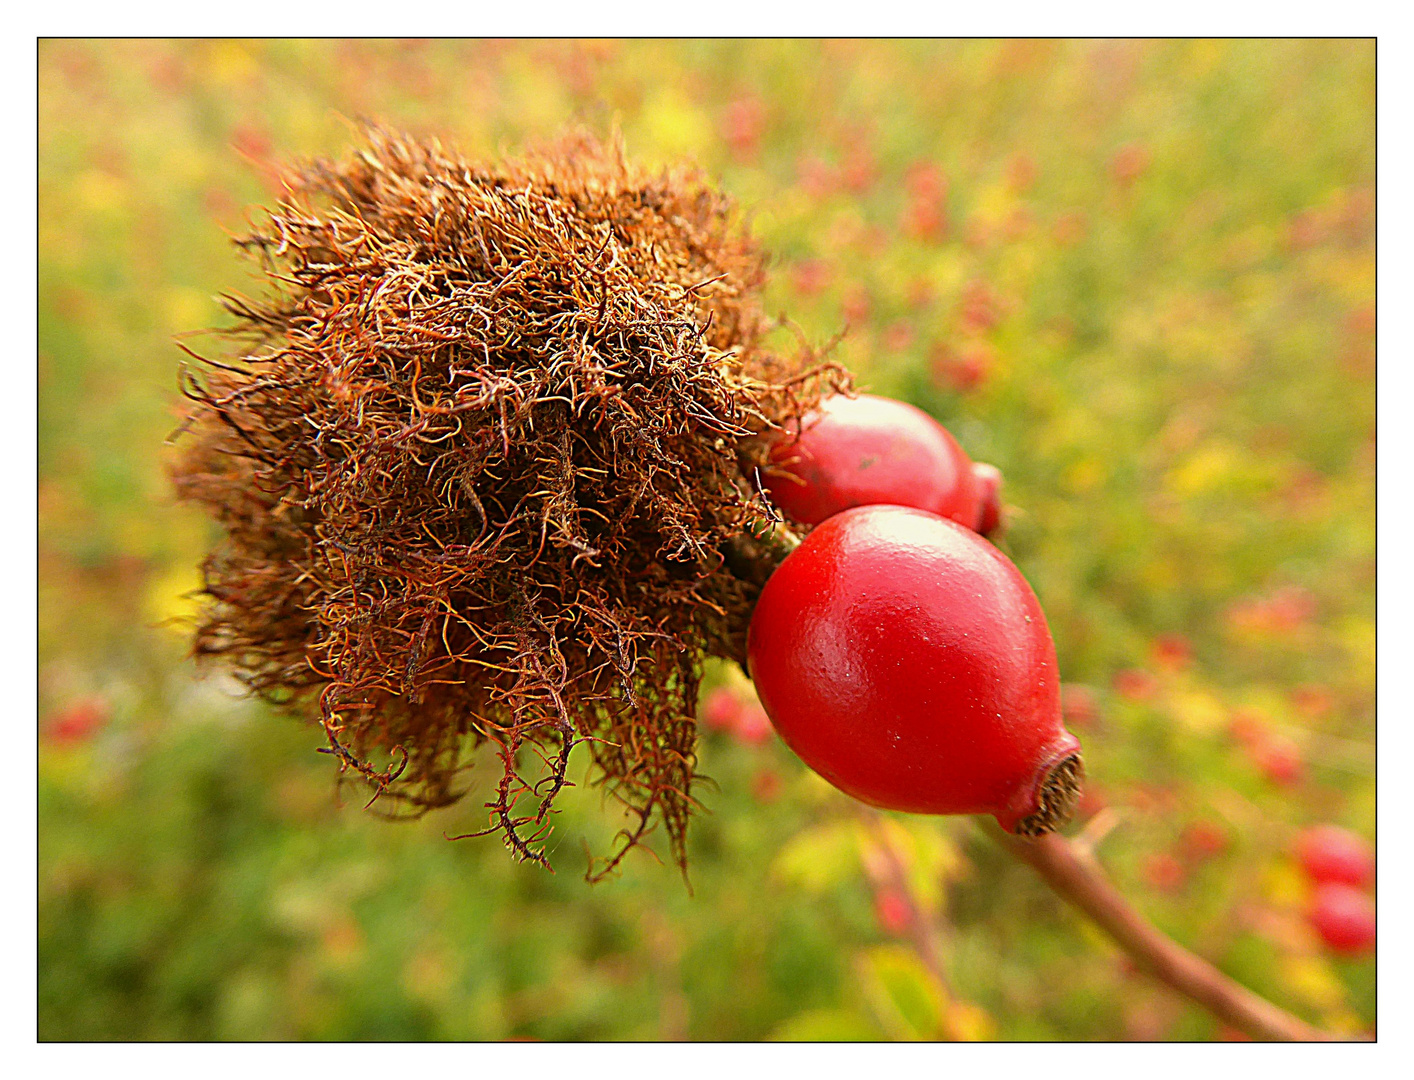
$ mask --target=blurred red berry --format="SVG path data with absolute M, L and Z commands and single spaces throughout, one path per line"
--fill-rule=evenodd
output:
M 1287 510 L 1293 514 L 1298 515 L 1321 510 L 1329 496 L 1330 486 L 1327 478 L 1312 468 L 1302 466 L 1296 469 L 1277 493 Z
M 742 703 L 738 695 L 728 687 L 717 687 L 708 694 L 700 710 L 702 719 L 709 729 L 720 731 L 730 731 L 735 728 L 742 709 Z
M 238 209 L 238 204 L 233 194 L 225 188 L 219 185 L 211 185 L 202 192 L 202 201 L 203 209 L 213 217 L 224 218 L 232 216 Z
M 979 388 L 989 379 L 993 364 L 992 351 L 980 345 L 965 350 L 959 355 L 951 370 L 951 383 L 959 392 L 966 392 Z
M 1017 240 L 1023 238 L 1031 229 L 1035 222 L 1034 216 L 1028 207 L 1016 207 L 1007 216 L 1003 224 L 1003 233 L 1008 240 Z
M 1306 716 L 1315 719 L 1323 716 L 1330 711 L 1334 704 L 1334 697 L 1327 687 L 1317 684 L 1306 684 L 1293 689 L 1290 695 L 1292 702 L 1299 711 Z
M 1020 154 L 1011 160 L 1007 168 L 1007 185 L 1015 193 L 1023 193 L 1029 190 L 1034 185 L 1038 171 L 1037 166 L 1033 158 L 1026 154 Z
M 1217 1035 L 1217 1040 L 1224 1042 L 1236 1042 L 1253 1041 L 1251 1037 L 1245 1033 L 1235 1028 L 1224 1024 L 1220 1026 Z
M 896 936 L 900 936 L 906 933 L 911 925 L 913 916 L 911 903 L 898 890 L 886 887 L 880 889 L 875 893 L 874 904 L 875 917 L 879 925 L 886 933 Z
M 905 187 L 909 195 L 916 200 L 927 200 L 936 201 L 941 199 L 947 194 L 948 182 L 940 167 L 933 162 L 919 161 L 909 167 L 905 176 Z
M 1172 1010 L 1172 1006 L 1154 999 L 1132 1001 L 1125 1005 L 1123 1013 L 1126 1037 L 1131 1041 L 1146 1042 L 1158 1042 L 1164 1040 L 1172 1028 L 1175 1017 Z
M 1312 247 L 1323 241 L 1329 234 L 1329 222 L 1319 209 L 1311 208 L 1296 213 L 1289 219 L 1287 231 L 1287 244 L 1291 249 L 1300 250 Z
M 928 307 L 936 300 L 936 290 L 932 280 L 926 276 L 920 276 L 911 282 L 908 289 L 907 298 L 909 305 L 915 309 Z
M 773 802 L 780 795 L 783 785 L 781 778 L 773 769 L 762 769 L 755 774 L 752 783 L 752 794 L 759 802 L 766 803 Z
M 856 286 L 849 291 L 843 301 L 842 312 L 849 324 L 853 327 L 859 327 L 868 320 L 872 309 L 872 302 L 868 291 L 862 287 Z
M 1369 188 L 1356 188 L 1347 191 L 1344 203 L 1339 214 L 1340 223 L 1347 231 L 1352 242 L 1358 243 L 1367 240 L 1367 234 L 1371 228 L 1375 205 L 1374 191 Z
M 932 162 L 919 162 L 910 167 L 905 178 L 907 202 L 903 217 L 902 228 L 906 234 L 923 239 L 939 239 L 946 234 L 948 222 L 946 205 L 947 181 L 941 170 Z
M 1088 224 L 1087 220 L 1084 214 L 1078 211 L 1071 211 L 1060 215 L 1056 220 L 1052 228 L 1052 234 L 1057 242 L 1067 246 L 1075 243 L 1084 237 Z
M 111 710 L 106 700 L 97 696 L 89 696 L 73 702 L 52 716 L 47 728 L 47 735 L 50 741 L 59 745 L 70 746 L 86 742 L 105 726 L 110 718 Z
M 166 93 L 176 95 L 185 92 L 190 85 L 191 75 L 185 58 L 180 54 L 168 54 L 155 61 L 149 70 L 149 76 L 155 87 Z
M 1305 871 L 1313 881 L 1319 884 L 1337 883 L 1357 888 L 1368 888 L 1375 879 L 1375 856 L 1372 848 L 1360 835 L 1334 825 L 1325 824 L 1308 828 L 1300 837 L 1297 847 L 1297 854 Z
M 1315 616 L 1317 609 L 1315 597 L 1307 590 L 1298 586 L 1286 586 L 1264 597 L 1250 597 L 1236 602 L 1228 609 L 1227 620 L 1234 629 L 1273 635 L 1293 632 L 1300 629 Z
M 1147 149 L 1132 143 L 1118 151 L 1111 163 L 1111 173 L 1116 182 L 1122 186 L 1129 186 L 1146 172 L 1150 163 L 1150 155 Z
M 856 142 L 851 149 L 841 171 L 843 183 L 848 190 L 856 194 L 863 194 L 873 186 L 877 177 L 877 165 L 872 152 L 865 143 Z
M 232 146 L 241 155 L 263 165 L 270 159 L 272 144 L 268 133 L 262 129 L 253 125 L 243 124 L 236 128 L 232 136 Z
M 968 219 L 962 238 L 964 243 L 972 250 L 979 251 L 986 249 L 994 238 L 996 231 L 992 224 L 982 217 L 975 215 Z
M 946 208 L 939 202 L 910 199 L 904 210 L 901 228 L 906 235 L 923 240 L 939 240 L 944 238 L 948 231 L 948 218 Z
M 1269 602 L 1269 609 L 1276 617 L 1279 623 L 1278 629 L 1295 629 L 1314 618 L 1317 612 L 1316 598 L 1310 591 L 1299 586 L 1286 586 L 1273 593 Z
M 883 336 L 883 344 L 890 353 L 898 353 L 907 350 L 914 340 L 914 331 L 911 325 L 903 321 L 891 323 L 886 329 Z
M 766 127 L 766 111 L 761 101 L 754 97 L 745 97 L 732 102 L 726 109 L 723 119 L 723 137 L 735 155 L 741 159 L 749 159 L 755 156 Z
M 1153 697 L 1158 687 L 1157 681 L 1151 673 L 1138 669 L 1124 669 L 1115 673 L 1112 682 L 1115 692 L 1126 699 L 1134 701 L 1146 701 Z
M 1147 856 L 1143 864 L 1142 872 L 1145 880 L 1149 886 L 1159 892 L 1170 893 L 1178 891 L 1184 884 L 1187 874 L 1185 867 L 1176 857 L 1167 853 L 1156 853 Z
M 1180 800 L 1172 786 L 1160 782 L 1144 783 L 1135 783 L 1127 789 L 1125 801 L 1141 813 L 1152 814 L 1167 814 L 1175 811 Z
M 822 259 L 810 259 L 796 265 L 794 275 L 794 288 L 800 295 L 807 297 L 817 295 L 829 286 L 832 276 L 831 266 Z
M 1192 648 L 1187 639 L 1180 635 L 1162 635 L 1155 639 L 1151 647 L 1151 657 L 1157 666 L 1173 672 L 1181 671 L 1188 666 L 1192 658 Z
M 1314 893 L 1309 913 L 1309 922 L 1332 952 L 1351 956 L 1365 955 L 1374 950 L 1376 940 L 1376 914 L 1373 900 L 1362 891 L 1345 884 L 1332 883 L 1319 885 Z
M 1084 729 L 1093 727 L 1099 717 L 1099 707 L 1098 700 L 1092 688 L 1083 684 L 1067 683 L 1062 685 L 1062 714 L 1068 726 Z
M 994 363 L 994 355 L 990 347 L 979 341 L 956 353 L 946 346 L 939 346 L 933 352 L 932 371 L 937 382 L 960 393 L 967 393 L 983 385 L 990 377 Z
M 1228 729 L 1232 737 L 1241 744 L 1252 749 L 1265 742 L 1269 732 L 1269 722 L 1263 714 L 1250 708 L 1239 708 L 1233 712 Z
M 744 704 L 737 718 L 734 731 L 737 738 L 750 745 L 761 745 L 769 741 L 774 732 L 770 719 L 759 704 L 753 702 Z
M 1373 305 L 1365 305 L 1353 310 L 1347 320 L 1347 330 L 1351 335 L 1359 337 L 1366 337 L 1374 334 L 1377 326 L 1376 309 Z
M 824 198 L 834 193 L 841 184 L 837 168 L 820 158 L 811 156 L 800 159 L 797 164 L 798 182 L 808 195 L 815 198 Z
M 1180 838 L 1180 845 L 1187 858 L 1195 862 L 1200 862 L 1224 853 L 1229 847 L 1230 837 L 1226 828 L 1211 819 L 1199 819 L 1186 826 Z
M 974 332 L 984 332 L 996 326 L 1001 320 L 1003 303 L 985 282 L 975 281 L 966 288 L 961 299 L 959 321 L 964 330 Z
M 1300 747 L 1285 735 L 1271 734 L 1253 750 L 1253 758 L 1265 777 L 1273 783 L 1284 786 L 1291 786 L 1300 782 L 1304 775 L 1304 762 Z

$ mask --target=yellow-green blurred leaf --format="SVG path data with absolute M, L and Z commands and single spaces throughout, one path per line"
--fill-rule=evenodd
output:
M 881 1023 L 898 1038 L 917 1040 L 936 1039 L 942 1034 L 942 1022 L 948 1003 L 947 995 L 936 979 L 913 951 L 901 946 L 887 945 L 868 950 L 861 959 L 864 989 Z
M 858 825 L 851 820 L 829 822 L 800 832 L 783 847 L 772 863 L 773 876 L 814 892 L 822 891 L 858 874 L 860 834 Z
M 779 1026 L 769 1037 L 771 1041 L 788 1042 L 827 1042 L 876 1041 L 882 1037 L 878 1027 L 857 1013 L 847 1009 L 817 1009 L 798 1014 Z

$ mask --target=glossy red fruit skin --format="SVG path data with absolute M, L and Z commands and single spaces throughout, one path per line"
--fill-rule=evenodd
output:
M 1298 856 L 1307 875 L 1316 883 L 1339 883 L 1358 888 L 1368 888 L 1375 879 L 1375 860 L 1370 845 L 1359 835 L 1334 825 L 1319 825 L 1306 830 L 1302 835 L 1298 844 Z
M 819 411 L 804 418 L 799 439 L 784 438 L 772 448 L 773 471 L 762 479 L 773 502 L 799 523 L 815 525 L 843 510 L 862 505 L 883 504 L 917 507 L 972 528 L 977 524 L 980 504 L 971 461 L 950 433 L 927 414 L 908 403 L 871 395 L 836 395 L 826 399 Z
M 1002 524 L 1002 517 L 1000 493 L 1002 482 L 1002 474 L 997 467 L 986 463 L 974 463 L 972 468 L 978 499 L 978 516 L 974 530 L 984 536 L 990 536 L 999 531 Z
M 1337 883 L 1319 885 L 1314 894 L 1309 914 L 1311 925 L 1331 950 L 1344 955 L 1356 956 L 1368 953 L 1374 949 L 1376 941 L 1376 915 L 1373 901 L 1363 892 L 1351 886 Z
M 926 512 L 895 506 L 869 506 L 843 511 L 816 527 L 767 580 L 748 632 L 748 662 L 761 701 L 782 739 L 804 762 L 840 790 L 871 805 L 908 812 L 943 814 L 993 813 L 1009 832 L 1039 808 L 1041 783 L 1051 768 L 1079 750 L 1079 741 L 1062 727 L 1055 649 L 1039 604 L 1021 573 L 997 549 L 964 527 Z

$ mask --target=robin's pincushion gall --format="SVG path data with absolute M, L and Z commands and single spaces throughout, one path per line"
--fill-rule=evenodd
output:
M 766 443 L 829 393 L 849 390 L 847 374 L 809 354 L 787 360 L 769 350 L 759 301 L 764 261 L 720 194 L 693 170 L 644 171 L 618 148 L 577 134 L 521 159 L 486 165 L 437 144 L 373 131 L 356 154 L 300 166 L 286 178 L 287 196 L 240 245 L 265 277 L 262 296 L 225 298 L 230 346 L 183 380 L 192 403 L 174 472 L 180 494 L 210 511 L 226 534 L 204 565 L 207 605 L 194 641 L 197 655 L 225 660 L 255 691 L 319 721 L 342 771 L 364 776 L 379 807 L 414 812 L 455 802 L 478 780 L 467 772 L 476 745 L 494 744 L 500 777 L 483 784 L 488 820 L 520 857 L 542 861 L 550 817 L 574 747 L 583 744 L 597 776 L 631 816 L 609 866 L 659 822 L 681 864 L 695 772 L 695 710 L 703 657 L 740 655 L 749 613 L 765 574 L 757 558 L 763 508 L 755 481 Z

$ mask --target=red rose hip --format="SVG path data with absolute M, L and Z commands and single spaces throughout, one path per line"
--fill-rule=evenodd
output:
M 819 524 L 767 580 L 747 634 L 749 667 L 762 704 L 785 743 L 833 786 L 869 804 L 907 812 L 947 814 L 992 813 L 1008 831 L 1037 836 L 1068 820 L 1079 794 L 1079 741 L 1062 727 L 1055 649 L 1038 601 L 1018 569 L 993 546 L 954 522 L 909 507 L 869 506 L 844 511 Z
M 1338 883 L 1364 889 L 1373 883 L 1375 874 L 1375 860 L 1370 845 L 1357 834 L 1333 825 L 1319 825 L 1306 830 L 1302 835 L 1298 844 L 1298 856 L 1308 876 L 1317 883 Z
M 1002 482 L 1002 474 L 996 466 L 984 463 L 973 463 L 972 470 L 979 503 L 977 523 L 974 530 L 984 536 L 990 536 L 1002 527 L 1002 507 L 1000 493 Z
M 849 507 L 878 504 L 909 506 L 929 511 L 973 529 L 977 526 L 982 508 L 972 462 L 950 433 L 924 412 L 907 403 L 867 394 L 854 398 L 836 394 L 803 420 L 799 439 L 784 438 L 771 449 L 773 468 L 764 483 L 773 501 L 795 521 L 812 526 Z
M 1340 954 L 1354 956 L 1365 954 L 1374 949 L 1376 940 L 1376 919 L 1374 902 L 1364 893 L 1348 885 L 1335 883 L 1319 885 L 1314 894 L 1309 914 L 1311 925 L 1330 949 Z

